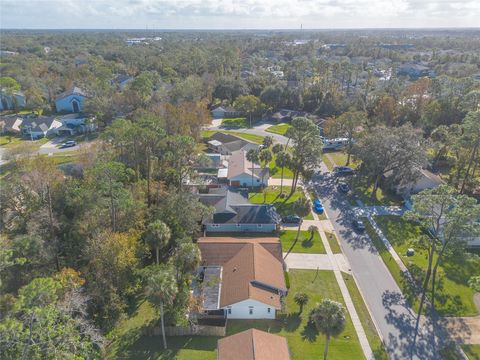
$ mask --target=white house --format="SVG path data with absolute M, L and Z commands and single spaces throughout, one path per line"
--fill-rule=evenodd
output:
M 259 164 L 254 164 L 247 159 L 247 150 L 240 150 L 232 153 L 228 161 L 228 169 L 227 176 L 230 186 L 239 187 L 253 187 L 268 186 L 269 176 L 269 168 L 261 168 Z
M 27 138 L 33 140 L 48 136 L 57 134 L 57 129 L 61 127 L 62 123 L 58 119 L 54 117 L 42 116 L 37 117 L 25 118 L 20 126 L 22 135 Z
M 281 298 L 287 294 L 280 242 L 278 238 L 239 238 L 205 237 L 198 240 L 202 261 L 199 271 L 199 278 L 203 280 L 202 286 L 198 286 L 203 303 L 204 314 L 212 313 L 217 314 L 223 312 L 224 316 L 230 319 L 275 319 L 277 310 L 281 310 Z
M 84 103 L 87 97 L 83 90 L 77 87 L 72 87 L 72 88 L 59 95 L 56 99 L 55 103 L 57 112 L 61 112 L 78 113 L 83 111 Z
M 396 190 L 397 194 L 404 196 L 409 197 L 409 195 L 417 193 L 422 191 L 426 189 L 430 189 L 438 187 L 440 185 L 445 184 L 445 181 L 435 174 L 425 169 L 420 169 L 419 176 L 416 181 L 410 183 L 397 186 Z
M 226 107 L 220 106 L 211 111 L 213 117 L 216 118 L 230 118 L 237 117 L 241 115 L 241 112 L 231 107 L 225 106 Z

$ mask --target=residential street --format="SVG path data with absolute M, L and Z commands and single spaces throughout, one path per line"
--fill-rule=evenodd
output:
M 354 216 L 354 212 L 345 198 L 336 190 L 334 178 L 328 172 L 327 168 L 322 163 L 322 174 L 316 178 L 317 184 L 316 189 L 321 198 L 327 213 L 332 223 L 345 255 L 358 282 L 360 289 L 380 331 L 391 359 L 406 359 L 409 355 L 409 344 L 412 338 L 415 321 L 415 317 L 406 303 L 401 291 L 380 257 L 368 236 L 356 234 L 352 229 L 351 222 Z M 418 339 L 414 359 L 439 359 L 433 340 L 421 334 Z

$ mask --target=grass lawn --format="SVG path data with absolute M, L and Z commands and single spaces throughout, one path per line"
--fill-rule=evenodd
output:
M 7 135 L 0 135 L 0 146 L 5 146 L 5 147 L 17 145 L 21 143 L 22 141 L 22 139 L 20 137 L 12 135 L 11 136 Z
M 372 193 L 373 185 L 367 184 L 364 179 L 359 178 L 355 178 L 349 181 L 352 191 L 350 192 L 348 197 L 351 203 L 356 206 L 355 199 L 354 201 L 353 194 L 354 194 L 365 204 L 363 205 L 372 206 L 378 205 L 389 206 L 397 206 L 402 205 L 402 199 L 398 196 L 389 192 L 383 191 L 380 187 L 378 190 L 375 198 L 372 197 Z
M 251 328 L 255 328 L 286 337 L 293 360 L 319 359 L 323 357 L 324 343 L 324 336 L 317 331 L 314 327 L 308 324 L 308 315 L 311 309 L 323 298 L 328 298 L 343 303 L 343 298 L 332 271 L 298 270 L 291 270 L 289 274 L 291 286 L 286 301 L 285 314 L 280 314 L 277 320 L 259 320 L 255 321 L 239 320 L 230 320 L 227 331 L 228 335 Z M 327 358 L 338 360 L 365 359 L 349 315 L 347 321 L 345 330 L 336 338 L 331 339 Z M 302 313 L 299 313 L 299 309 L 292 299 L 297 292 L 304 292 L 308 294 L 309 300 Z
M 329 157 L 335 164 L 337 166 L 345 166 L 348 156 L 345 152 L 341 151 L 336 151 L 338 152 L 330 152 L 326 153 L 325 157 Z M 353 157 L 351 157 L 349 167 L 356 169 L 360 164 L 360 162 L 355 161 L 354 162 Z
M 435 301 L 436 308 L 439 313 L 443 315 L 460 316 L 473 316 L 479 314 L 473 300 L 474 290 L 469 287 L 467 283 L 470 277 L 480 275 L 480 259 L 477 257 L 465 255 L 463 256 L 456 256 L 444 257 L 443 262 L 439 267 L 437 285 L 438 288 Z M 422 230 L 419 225 L 406 221 L 398 216 L 382 216 L 375 219 L 384 234 L 398 253 L 402 260 L 419 284 L 423 279 L 424 272 L 428 266 L 426 252 L 418 247 L 415 242 L 422 234 Z M 415 248 L 415 255 L 410 257 L 405 256 L 408 248 Z
M 470 360 L 480 360 L 480 345 L 462 345 L 462 348 L 466 354 L 469 359 Z
M 335 234 L 330 232 L 325 232 L 325 234 L 327 238 L 331 249 L 334 254 L 342 253 L 342 251 L 338 242 L 338 240 Z
M 282 124 L 280 124 L 268 127 L 266 130 L 267 132 L 276 133 L 274 134 L 284 135 L 291 126 L 290 124 L 284 123 Z
M 342 274 L 356 310 L 362 324 L 367 337 L 369 343 L 375 356 L 375 360 L 388 360 L 388 356 L 386 352 L 382 342 L 378 334 L 375 326 L 368 310 L 364 302 L 360 292 L 352 276 L 348 274 L 342 273 Z
M 147 360 L 160 359 L 165 360 L 169 359 L 190 360 L 216 359 L 216 355 L 217 337 L 192 336 L 178 337 L 167 337 L 168 350 L 164 351 L 161 336 L 146 336 L 142 335 L 142 328 L 152 322 L 156 322 L 159 316 L 155 310 L 147 301 L 141 303 L 136 312 L 130 317 L 120 322 L 114 330 L 109 336 L 113 341 L 107 349 L 106 359 L 134 359 Z
M 308 253 L 325 254 L 326 252 L 319 234 L 316 230 L 312 239 L 309 231 L 301 231 L 299 238 L 296 244 L 293 248 L 291 252 L 294 253 Z M 297 232 L 296 230 L 286 230 L 280 232 L 280 239 L 282 246 L 282 252 L 287 252 L 293 244 L 295 240 Z
M 258 192 L 249 192 L 249 199 L 250 203 L 257 204 L 274 204 L 277 210 L 280 215 L 285 216 L 294 214 L 293 207 L 294 202 L 301 197 L 304 197 L 303 191 L 297 188 L 295 192 L 291 197 L 287 199 L 287 197 L 291 190 L 291 186 L 284 186 L 283 189 L 284 198 L 280 198 L 280 189 L 278 186 L 272 187 L 270 186 L 266 188 L 266 197 L 264 202 L 264 194 L 262 191 Z
M 277 169 L 275 174 L 271 177 L 276 178 L 281 178 L 282 171 L 281 167 L 279 167 L 278 168 L 276 164 L 276 159 L 277 155 L 275 154 L 273 154 L 273 156 L 272 160 L 269 165 L 270 170 L 274 168 L 277 167 Z M 284 170 L 284 179 L 292 179 L 293 177 L 293 172 L 287 167 L 285 167 Z
M 264 137 L 257 135 L 250 134 L 241 132 L 240 131 L 218 130 L 202 130 L 201 133 L 201 137 L 205 139 L 209 138 L 213 135 L 218 132 L 234 135 L 249 141 L 260 144 L 264 142 L 263 141 Z
M 233 128 L 248 128 L 249 126 L 249 124 L 246 118 L 244 117 L 240 117 L 238 118 L 227 118 L 223 119 L 221 125 L 226 127 Z
M 326 155 L 324 152 L 322 155 L 322 160 L 325 164 L 329 171 L 333 171 L 333 168 L 335 165 Z

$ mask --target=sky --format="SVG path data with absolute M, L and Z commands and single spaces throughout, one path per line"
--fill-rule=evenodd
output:
M 301 25 L 306 29 L 351 28 L 413 28 L 480 27 L 480 0 L 0 0 L 0 28 L 52 29 L 143 29 L 147 28 L 152 29 L 299 29 Z

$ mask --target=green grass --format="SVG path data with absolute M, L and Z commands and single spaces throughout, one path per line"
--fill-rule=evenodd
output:
M 333 171 L 333 167 L 336 165 L 326 156 L 325 152 L 323 155 L 322 153 L 322 160 L 325 164 L 329 171 Z
M 332 271 L 298 270 L 291 270 L 289 274 L 291 287 L 286 298 L 285 313 L 277 316 L 279 320 L 258 320 L 254 321 L 240 320 L 230 320 L 227 331 L 228 335 L 251 328 L 255 328 L 286 337 L 293 360 L 318 359 L 322 358 L 324 347 L 324 336 L 317 331 L 314 327 L 308 324 L 308 315 L 310 311 L 321 299 L 328 298 L 343 303 L 342 295 Z M 337 337 L 331 339 L 327 358 L 338 360 L 365 359 L 349 315 L 348 316 L 345 330 Z M 298 306 L 294 303 L 293 298 L 296 292 L 304 292 L 308 294 L 310 300 L 300 315 Z
M 0 135 L 0 146 L 2 146 L 7 147 L 16 145 L 21 144 L 22 140 L 20 137 L 12 135 L 11 136 L 7 135 Z
M 282 124 L 280 124 L 268 127 L 266 130 L 267 132 L 276 133 L 274 134 L 284 135 L 291 126 L 290 124 L 284 123 Z
M 297 188 L 295 192 L 291 197 L 287 199 L 287 197 L 291 190 L 291 186 L 283 186 L 283 198 L 280 197 L 280 191 L 279 187 L 275 186 L 276 187 L 266 187 L 266 196 L 264 202 L 264 195 L 263 191 L 259 192 L 249 192 L 249 199 L 250 203 L 257 204 L 274 204 L 277 210 L 280 215 L 285 216 L 294 214 L 293 205 L 294 202 L 301 197 L 304 197 L 303 191 Z
M 437 278 L 437 289 L 435 303 L 437 311 L 442 315 L 459 316 L 473 316 L 479 313 L 473 300 L 474 290 L 469 287 L 467 282 L 471 276 L 480 276 L 480 258 L 466 255 L 464 256 L 456 256 L 444 257 L 442 263 L 439 267 Z M 375 219 L 375 220 L 410 272 L 419 284 L 423 281 L 423 276 L 428 264 L 428 259 L 425 250 L 420 249 L 416 241 L 423 233 L 419 225 L 407 221 L 397 216 L 382 216 Z M 415 248 L 415 255 L 410 257 L 405 256 L 408 248 Z
M 223 119 L 221 125 L 226 127 L 233 128 L 248 128 L 249 126 L 249 124 L 246 118 L 244 117 L 240 117 L 238 118 L 227 118 Z
M 335 152 L 328 152 L 326 157 L 330 157 L 330 158 L 336 165 L 337 166 L 345 166 L 348 156 L 345 152 L 339 151 Z M 351 156 L 349 167 L 356 169 L 360 164 L 360 162 L 354 161 L 352 157 Z
M 189 360 L 216 359 L 216 353 L 215 353 L 218 337 L 193 336 L 177 337 L 167 337 L 168 350 L 164 352 L 161 336 L 149 336 L 143 335 L 143 328 L 151 323 L 158 322 L 159 316 L 151 304 L 145 301 L 141 303 L 136 312 L 128 318 L 121 321 L 109 336 L 113 341 L 107 349 L 107 359 L 138 359 L 142 360 L 159 359 L 165 360 L 169 359 Z
M 373 184 L 367 184 L 365 179 L 357 178 L 349 182 L 352 190 L 349 195 L 349 200 L 353 205 L 357 205 L 354 200 L 353 196 L 354 194 L 367 206 L 383 205 L 384 206 L 397 206 L 402 205 L 402 199 L 398 196 L 389 192 L 384 191 L 380 188 L 378 190 L 375 198 L 372 197 Z
M 462 348 L 466 354 L 469 359 L 470 360 L 480 360 L 480 345 L 462 345 Z
M 275 178 L 281 178 L 282 170 L 280 166 L 279 168 L 276 164 L 276 159 L 277 155 L 275 154 L 273 154 L 273 156 L 272 160 L 269 165 L 269 169 L 271 170 L 274 168 L 278 168 L 272 177 Z M 284 179 L 292 179 L 293 177 L 293 171 L 287 167 L 284 167 Z
M 344 273 L 342 274 L 356 310 L 365 332 L 369 343 L 375 356 L 375 359 L 380 360 L 388 360 L 388 356 L 371 317 L 367 307 L 363 300 L 363 298 L 352 276 Z
M 342 251 L 338 242 L 337 238 L 335 234 L 330 232 L 325 232 L 325 234 L 329 243 L 331 249 L 334 254 L 342 253 Z
M 326 252 L 319 234 L 316 230 L 312 239 L 309 231 L 300 231 L 300 235 L 297 242 L 291 251 L 293 253 L 308 253 L 325 254 Z M 297 232 L 296 230 L 286 230 L 280 232 L 280 239 L 282 246 L 282 252 L 287 252 L 293 244 L 295 240 Z
M 234 135 L 244 139 L 248 141 L 260 144 L 264 142 L 263 141 L 264 137 L 257 135 L 245 133 L 239 131 L 219 130 L 202 130 L 201 133 L 201 137 L 204 139 L 210 138 L 213 135 L 218 132 Z

